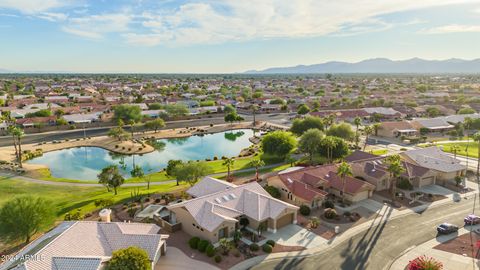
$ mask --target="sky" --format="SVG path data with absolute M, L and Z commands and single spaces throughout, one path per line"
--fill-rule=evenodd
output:
M 480 0 L 228 0 L 0 0 L 0 69 L 18 72 L 85 72 L 100 73 L 104 72 L 147 73 L 234 73 L 248 70 L 338 61 L 356 62 L 367 59 L 382 57 L 394 60 L 401 60 L 416 57 L 439 60 L 452 58 L 473 59 L 480 58 Z

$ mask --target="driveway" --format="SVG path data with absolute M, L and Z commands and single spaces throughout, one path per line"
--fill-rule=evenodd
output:
M 276 231 L 276 233 L 266 232 L 262 234 L 268 239 L 272 239 L 277 243 L 286 246 L 301 246 L 306 248 L 310 248 L 317 247 L 326 243 L 328 241 L 314 233 L 309 231 L 304 228 L 294 224 L 290 224 Z
M 429 186 L 424 186 L 416 190 L 421 192 L 428 193 L 442 195 L 446 196 L 455 193 L 454 191 L 447 189 L 438 185 L 427 185 Z
M 189 257 L 178 248 L 172 247 L 167 246 L 167 250 L 166 255 L 161 257 L 155 266 L 154 270 L 183 270 L 183 269 L 187 270 L 191 269 L 200 270 L 212 270 L 220 269 L 210 264 L 197 260 L 195 260 Z

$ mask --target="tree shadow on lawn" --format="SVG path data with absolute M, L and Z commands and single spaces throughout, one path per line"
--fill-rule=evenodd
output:
M 392 213 L 393 209 L 389 207 L 390 208 L 385 209 L 385 213 L 381 215 L 380 223 L 375 226 L 372 220 L 372 224 L 367 230 L 362 237 L 354 247 L 352 239 L 350 239 L 347 247 L 341 254 L 345 259 L 341 265 L 341 269 L 357 269 L 359 270 L 368 268 L 366 264 L 371 253 L 382 233 Z

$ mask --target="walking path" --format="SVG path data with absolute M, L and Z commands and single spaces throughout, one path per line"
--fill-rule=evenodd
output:
M 59 186 L 67 186 L 90 187 L 103 187 L 103 184 L 93 183 L 87 183 L 65 182 L 60 182 L 52 181 L 37 179 L 25 176 L 18 175 L 12 172 L 0 172 L 0 177 L 19 179 L 27 182 L 39 184 Z M 176 179 L 171 179 L 173 180 L 169 180 L 158 182 L 150 182 L 150 186 L 162 185 L 176 183 Z M 146 183 L 126 183 L 121 186 L 123 187 L 136 187 L 145 186 L 148 184 Z M 233 171 L 233 173 L 255 172 L 255 168 L 251 167 L 253 168 L 249 168 L 238 170 Z M 273 164 L 262 167 L 259 169 L 267 169 L 276 167 L 285 164 L 283 163 L 279 163 L 277 164 Z M 222 176 L 226 174 L 226 172 L 221 172 L 217 173 L 208 175 L 212 177 L 217 177 Z
M 470 232 L 462 227 L 457 234 L 443 235 L 424 243 L 421 245 L 412 247 L 401 255 L 398 259 L 393 262 L 389 269 L 392 270 L 404 270 L 410 261 L 420 256 L 426 255 L 426 256 L 435 258 L 442 263 L 445 269 L 451 269 L 474 270 L 480 269 L 478 260 L 452 253 L 435 249 L 433 247 L 451 240 L 455 238 L 459 235 L 462 235 Z M 474 230 L 480 228 L 480 224 L 473 227 Z
M 276 253 L 268 255 L 258 256 L 242 262 L 231 268 L 233 270 L 248 269 L 267 260 L 277 260 L 289 257 L 294 257 L 297 259 L 317 254 L 324 253 L 354 236 L 371 228 L 387 221 L 403 217 L 410 214 L 422 212 L 428 208 L 435 208 L 446 204 L 452 201 L 454 194 L 449 194 L 446 199 L 433 202 L 427 205 L 421 205 L 416 207 L 403 210 L 400 211 L 385 205 L 377 211 L 377 216 L 370 221 L 362 223 L 357 226 L 351 228 L 335 237 L 323 244 L 317 247 L 297 252 L 288 252 Z M 475 190 L 461 196 L 465 198 L 473 198 L 477 190 L 477 184 L 469 182 L 468 186 Z

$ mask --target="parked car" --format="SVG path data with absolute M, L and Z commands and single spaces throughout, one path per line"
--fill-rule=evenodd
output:
M 456 232 L 460 229 L 458 227 L 452 224 L 446 223 L 441 223 L 437 228 L 437 232 L 440 234 L 449 234 L 455 232 Z
M 467 216 L 464 219 L 465 226 L 466 225 L 471 225 L 480 224 L 480 217 L 473 214 L 471 214 Z

